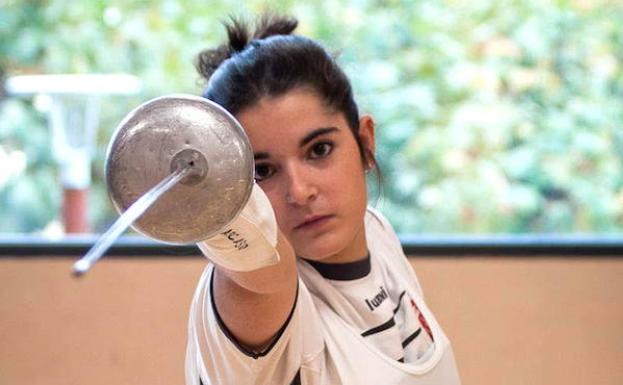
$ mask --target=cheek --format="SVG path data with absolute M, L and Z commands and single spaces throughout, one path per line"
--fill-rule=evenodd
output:
M 347 202 L 349 207 L 357 217 L 365 213 L 368 198 L 366 178 L 361 166 L 359 166 L 357 172 L 352 172 L 348 182 L 350 189 L 347 194 Z
M 351 189 L 351 193 L 357 193 L 361 191 L 365 194 L 367 190 L 366 185 L 366 176 L 363 164 L 361 162 L 360 158 L 351 158 L 349 163 L 344 165 L 344 166 L 340 173 L 343 180 L 343 185 L 347 186 Z
M 280 196 L 283 196 L 274 188 L 266 188 L 264 190 L 269 200 L 274 211 L 278 226 L 282 228 L 285 224 L 285 212 L 286 214 L 285 202 L 283 202 L 283 199 L 279 199 Z

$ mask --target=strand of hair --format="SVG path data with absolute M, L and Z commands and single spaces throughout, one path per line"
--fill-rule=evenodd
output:
M 254 36 L 257 39 L 262 39 L 270 36 L 279 35 L 289 35 L 296 29 L 298 22 L 295 18 L 291 17 L 266 13 L 260 17 L 256 25 Z

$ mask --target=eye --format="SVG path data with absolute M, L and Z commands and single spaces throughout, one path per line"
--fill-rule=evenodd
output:
M 332 152 L 333 148 L 333 143 L 329 142 L 321 142 L 314 144 L 310 151 L 310 158 L 323 158 L 327 156 Z
M 275 171 L 273 167 L 272 166 L 268 164 L 263 163 L 265 164 L 260 163 L 255 165 L 255 178 L 256 182 L 259 182 L 273 175 Z

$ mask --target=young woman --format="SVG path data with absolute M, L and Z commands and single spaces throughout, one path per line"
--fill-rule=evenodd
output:
M 367 207 L 366 174 L 377 166 L 374 156 L 374 122 L 370 116 L 360 116 L 349 81 L 332 56 L 314 40 L 292 34 L 298 21 L 283 17 L 263 17 L 252 34 L 242 22 L 234 21 L 227 26 L 229 43 L 201 53 L 196 66 L 208 83 L 203 96 L 223 106 L 239 120 L 249 137 L 255 156 L 255 184 L 249 204 L 226 231 L 198 245 L 210 261 L 199 283 L 190 312 L 186 370 L 187 385 L 210 384 L 404 384 L 451 385 L 460 383 L 449 342 L 423 300 L 421 288 L 389 223 L 379 213 Z

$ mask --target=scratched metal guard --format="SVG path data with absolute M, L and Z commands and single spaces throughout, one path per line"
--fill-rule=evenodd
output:
M 130 226 L 143 235 L 162 242 L 176 244 L 196 243 L 221 231 L 237 216 L 249 199 L 253 185 L 253 155 L 249 141 L 237 120 L 220 106 L 204 98 L 182 94 L 165 96 L 150 100 L 130 112 L 118 126 L 108 146 L 105 168 L 106 183 L 110 199 L 121 216 L 98 240 L 85 256 L 74 264 L 73 271 L 77 276 L 86 273 L 124 231 Z M 241 249 L 249 246 L 235 234 L 225 234 Z

